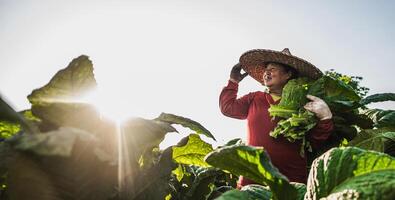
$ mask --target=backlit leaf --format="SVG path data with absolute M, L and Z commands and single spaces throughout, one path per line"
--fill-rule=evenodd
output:
M 268 155 L 262 148 L 240 145 L 234 145 L 232 146 L 227 146 L 217 149 L 206 156 L 206 162 L 215 167 L 225 170 L 230 171 L 232 174 L 244 176 L 258 183 L 268 185 L 273 193 L 273 198 L 282 200 L 291 199 L 297 199 L 297 190 L 289 183 L 287 178 L 279 172 L 277 168 L 273 166 Z
M 184 127 L 189 128 L 199 134 L 202 134 L 215 140 L 214 136 L 204 127 L 199 123 L 193 120 L 179 116 L 172 114 L 165 113 L 161 113 L 161 114 L 158 118 L 154 119 L 157 120 L 165 122 L 172 124 L 178 124 Z
M 188 141 L 186 145 L 182 146 L 173 146 L 173 158 L 177 163 L 194 165 L 208 167 L 209 165 L 204 161 L 204 157 L 210 152 L 213 150 L 212 146 L 209 144 L 200 139 L 199 135 L 195 134 L 190 134 L 188 137 Z

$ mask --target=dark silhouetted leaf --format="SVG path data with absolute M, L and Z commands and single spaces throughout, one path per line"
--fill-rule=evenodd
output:
M 56 156 L 67 157 L 71 155 L 74 145 L 77 140 L 85 141 L 94 143 L 98 142 L 96 138 L 91 134 L 85 131 L 78 129 L 66 127 L 62 127 L 57 130 L 45 133 L 39 134 L 26 134 L 13 141 L 13 147 L 18 150 L 27 151 L 32 152 L 38 155 L 47 156 Z
M 227 142 L 224 146 L 228 146 L 242 144 L 243 142 L 241 138 L 237 138 L 233 139 Z
M 160 121 L 143 119 L 144 118 L 133 118 L 128 120 L 121 124 L 121 131 L 124 142 L 127 146 L 131 148 L 130 151 L 135 153 L 138 152 L 136 155 L 140 156 L 142 152 L 143 152 L 147 149 L 151 149 L 158 146 L 163 140 L 166 134 L 170 132 L 177 132 L 177 130 L 168 123 Z
M 100 125 L 98 124 L 102 123 L 100 115 L 94 106 L 84 103 L 63 103 L 55 102 L 50 104 L 44 105 L 38 105 L 32 106 L 32 111 L 35 116 L 39 117 L 42 121 L 40 128 L 42 132 L 44 132 L 55 129 L 62 126 L 72 127 L 82 129 L 94 133 L 98 131 L 97 129 Z
M 372 103 L 378 102 L 391 101 L 395 101 L 395 93 L 381 93 L 372 95 L 366 97 L 360 101 L 360 104 L 365 105 Z
M 0 139 L 10 137 L 16 133 L 20 130 L 20 126 L 22 126 L 25 131 L 31 133 L 35 133 L 37 132 L 37 128 L 36 128 L 30 123 L 27 121 L 33 121 L 38 120 L 32 116 L 30 111 L 23 111 L 20 113 L 16 112 L 11 106 L 0 97 Z
M 87 56 L 82 55 L 77 58 L 73 59 L 65 69 L 58 71 L 48 84 L 38 89 L 36 89 L 27 97 L 34 107 L 36 105 L 51 103 L 56 102 L 73 102 L 78 99 L 92 89 L 96 87 L 96 83 L 93 72 L 93 67 L 92 63 Z
M 165 122 L 172 124 L 178 124 L 184 127 L 190 128 L 192 130 L 199 134 L 202 134 L 215 140 L 214 136 L 204 127 L 199 123 L 190 119 L 179 116 L 172 114 L 165 113 L 161 113 L 161 114 L 158 118 L 154 119 L 157 120 Z
M 107 199 L 114 194 L 117 181 L 117 166 L 106 161 L 102 161 L 97 154 L 96 150 L 99 145 L 97 140 L 93 139 L 93 135 L 89 136 L 89 133 L 82 133 L 82 131 L 69 128 L 62 128 L 57 132 L 52 132 L 49 134 L 23 135 L 21 140 L 16 143 L 18 151 L 15 152 L 14 159 L 9 168 L 8 177 L 10 199 L 76 199 Z M 46 135 L 44 140 L 42 137 L 34 137 L 33 136 Z
M 82 55 L 80 57 L 73 59 L 69 65 L 64 69 L 58 71 L 48 84 L 38 89 L 36 89 L 27 97 L 32 105 L 32 113 L 43 121 L 40 127 L 41 131 L 47 131 L 55 129 L 61 126 L 70 126 L 94 132 L 99 122 L 99 115 L 94 107 L 80 101 L 81 97 L 89 92 L 96 87 L 96 82 L 94 76 L 92 63 L 87 56 Z

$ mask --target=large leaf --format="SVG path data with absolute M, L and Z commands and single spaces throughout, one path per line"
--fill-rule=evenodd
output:
M 173 146 L 173 160 L 181 164 L 188 164 L 206 167 L 210 166 L 204 161 L 204 157 L 213 150 L 212 145 L 209 144 L 200 139 L 199 135 L 195 134 L 189 134 L 187 144 L 183 146 Z
M 261 184 L 267 184 L 273 192 L 273 199 L 293 199 L 297 198 L 297 190 L 289 183 L 287 178 L 279 172 L 277 168 L 271 163 L 268 155 L 262 148 L 240 145 L 234 145 L 232 146 L 227 146 L 217 149 L 206 156 L 205 161 L 211 165 L 231 172 L 236 175 L 241 175 Z
M 377 127 L 395 127 L 395 110 L 391 110 L 373 109 L 368 109 L 370 110 L 365 110 L 361 112 L 363 114 L 370 118 L 374 123 L 374 126 Z
M 74 59 L 66 68 L 58 71 L 55 75 L 46 85 L 33 91 L 28 97 L 28 99 L 32 105 L 31 109 L 33 114 L 43 120 L 43 122 L 40 128 L 43 131 L 53 130 L 61 126 L 75 127 L 93 132 L 97 126 L 100 117 L 99 115 L 93 106 L 80 102 L 81 97 L 96 87 L 96 82 L 94 76 L 92 63 L 87 56 L 83 55 Z
M 82 55 L 77 58 L 73 59 L 66 68 L 59 71 L 54 76 L 49 83 L 42 87 L 33 91 L 28 97 L 33 106 L 41 104 L 45 104 L 55 102 L 68 102 L 73 101 L 79 98 L 87 92 L 96 87 L 96 83 L 93 72 L 93 67 L 92 63 L 86 55 Z
M 204 127 L 199 123 L 190 119 L 179 116 L 172 114 L 165 113 L 161 113 L 161 115 L 157 118 L 155 120 L 166 122 L 172 124 L 178 124 L 184 127 L 190 128 L 192 130 L 199 134 L 202 134 L 215 140 L 215 137 Z
M 38 155 L 45 156 L 54 156 L 69 157 L 72 153 L 73 147 L 77 140 L 85 141 L 94 144 L 98 143 L 97 139 L 91 134 L 85 131 L 73 128 L 67 127 L 62 127 L 57 130 L 48 132 L 48 133 L 23 135 L 11 141 L 14 149 L 24 151 L 28 151 Z
M 101 119 L 99 114 L 95 107 L 89 104 L 83 103 L 67 103 L 55 102 L 50 104 L 44 105 L 32 105 L 32 112 L 35 116 L 39 117 L 42 121 L 40 125 L 40 131 L 44 132 L 52 130 L 62 126 L 72 127 L 82 129 L 94 133 L 100 125 Z
M 307 86 L 312 81 L 305 77 L 302 78 L 293 79 L 289 81 L 288 81 L 286 85 L 284 86 L 281 100 L 280 100 L 279 104 L 275 105 L 271 105 L 269 111 L 271 116 L 287 118 L 291 116 L 292 114 L 296 112 L 308 102 L 308 99 L 306 98 L 307 92 Z M 290 113 L 288 112 L 294 110 Z M 286 114 L 288 113 L 291 114 L 290 115 Z
M 15 144 L 18 150 L 14 154 L 14 161 L 10 164 L 8 173 L 9 193 L 11 199 L 97 199 L 107 199 L 114 194 L 117 181 L 117 166 L 102 160 L 97 154 L 98 141 L 89 136 L 85 133 L 71 129 L 67 133 L 65 129 L 61 128 L 58 132 L 51 132 L 52 137 L 47 134 L 39 134 L 33 135 L 47 135 L 43 138 L 39 137 L 34 137 L 23 135 L 23 139 Z
M 164 199 L 169 193 L 171 189 L 169 183 L 171 176 L 171 172 L 178 166 L 171 160 L 172 154 L 172 148 L 168 146 L 162 153 L 159 158 L 159 161 L 155 165 L 148 169 L 143 170 L 131 177 L 122 189 L 120 193 L 120 199 Z
M 186 199 L 184 200 L 195 199 L 197 200 L 202 199 L 213 199 L 220 196 L 226 191 L 234 189 L 236 186 L 237 176 L 227 173 L 217 168 L 213 168 L 199 167 L 195 165 L 188 165 L 180 164 L 176 171 L 172 172 L 182 176 L 176 179 L 174 178 L 170 183 L 174 189 L 171 195 L 175 199 Z
M 366 97 L 360 101 L 360 104 L 365 105 L 372 103 L 378 102 L 389 101 L 395 101 L 395 93 L 381 93 L 372 95 Z
M 291 181 L 291 185 L 293 185 L 296 189 L 298 193 L 297 198 L 295 199 L 299 200 L 303 200 L 306 192 L 307 190 L 307 189 L 306 185 L 302 183 L 292 182 Z
M 219 197 L 214 200 L 252 200 L 247 192 L 243 192 L 235 189 L 236 190 L 231 190 L 226 192 Z M 264 198 L 263 200 L 265 200 Z
M 305 199 L 321 199 L 337 193 L 347 194 L 351 189 L 354 196 L 358 195 L 359 199 L 384 199 L 381 197 L 391 197 L 386 199 L 395 199 L 395 185 L 381 184 L 375 184 L 378 182 L 383 183 L 386 181 L 390 182 L 393 181 L 395 170 L 395 162 L 394 158 L 386 154 L 372 151 L 368 151 L 354 147 L 347 147 L 345 148 L 334 148 L 324 154 L 313 162 L 311 171 L 310 172 L 307 185 L 307 191 Z M 371 187 L 370 182 L 359 182 L 365 180 L 369 180 L 375 176 L 370 173 L 376 173 L 381 180 L 377 180 L 374 184 L 374 189 Z
M 168 123 L 154 120 L 149 120 L 141 118 L 132 118 L 122 123 L 120 132 L 121 132 L 122 141 L 126 146 L 126 147 L 130 148 L 130 151 L 135 153 L 138 152 L 137 155 L 142 153 L 147 149 L 151 150 L 153 148 L 158 146 L 163 140 L 166 134 L 170 132 L 177 132 L 177 130 Z
M 206 200 L 207 198 L 214 189 L 215 187 L 214 183 L 217 177 L 218 176 L 224 172 L 214 168 L 204 168 L 198 172 L 195 177 L 191 186 L 186 194 L 186 199 Z
M 226 192 L 218 198 L 216 200 L 266 200 L 270 200 L 272 196 L 272 194 L 269 188 L 265 186 L 253 184 L 242 187 L 240 191 L 238 190 L 233 190 Z
M 395 180 L 395 174 L 394 170 L 383 170 L 381 171 L 377 171 L 366 174 L 361 175 L 351 179 L 346 180 L 342 184 L 338 185 L 328 197 L 323 199 L 329 199 L 327 200 L 336 199 L 376 199 L 389 200 L 394 199 L 395 194 L 394 190 Z
M 368 150 L 372 150 L 380 152 L 385 152 L 386 146 L 390 145 L 392 145 L 388 143 L 395 143 L 395 132 L 391 132 L 391 131 L 395 131 L 395 129 L 385 128 L 382 128 L 378 129 L 370 129 L 362 130 L 362 131 L 358 133 L 357 137 L 356 137 L 348 143 L 348 146 L 352 146 L 357 147 Z
M 331 110 L 336 112 L 338 111 L 342 112 L 343 111 L 352 109 L 360 106 L 359 103 L 360 99 L 361 99 L 354 89 L 350 86 L 339 80 L 329 76 L 324 76 L 319 79 L 310 86 L 308 93 L 309 94 L 320 97 L 330 106 Z
M 132 181 L 140 172 L 140 165 L 144 168 L 149 168 L 153 163 L 152 154 L 154 149 L 158 147 L 160 143 L 168 132 L 172 132 L 176 131 L 169 123 L 161 122 L 162 121 L 149 120 L 141 118 L 133 118 L 122 123 L 118 132 L 118 150 L 119 150 L 118 154 L 121 158 L 120 169 L 120 173 L 125 175 L 126 179 L 132 178 Z

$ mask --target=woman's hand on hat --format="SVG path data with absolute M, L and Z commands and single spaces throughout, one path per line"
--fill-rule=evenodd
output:
M 306 97 L 310 100 L 312 101 L 310 102 L 308 102 L 304 107 L 305 109 L 314 113 L 315 113 L 316 117 L 320 119 L 321 120 L 330 119 L 332 118 L 332 114 L 329 107 L 321 98 L 311 95 L 307 95 Z
M 236 63 L 238 64 L 234 65 L 231 71 L 230 76 L 230 80 L 233 82 L 238 83 L 244 79 L 248 74 L 247 73 L 241 74 L 241 65 L 240 63 Z

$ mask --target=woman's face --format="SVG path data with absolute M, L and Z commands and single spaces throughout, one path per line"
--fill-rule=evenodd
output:
M 277 88 L 281 88 L 282 89 L 287 82 L 288 80 L 291 76 L 292 75 L 291 72 L 286 72 L 283 66 L 279 64 L 275 63 L 270 63 L 266 66 L 265 71 L 263 76 L 264 84 L 264 85 L 268 87 L 269 89 L 274 88 L 279 89 Z

